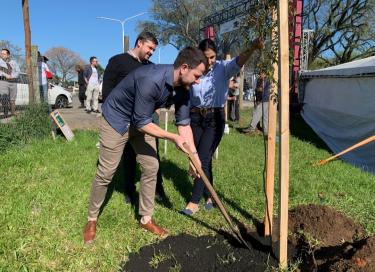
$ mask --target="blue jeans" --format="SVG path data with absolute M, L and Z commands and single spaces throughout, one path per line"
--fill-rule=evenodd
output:
M 190 116 L 191 120 L 191 126 L 195 144 L 202 166 L 203 171 L 209 180 L 211 184 L 213 184 L 212 165 L 212 157 L 221 140 L 224 131 L 225 123 L 224 109 L 215 109 L 215 111 L 204 115 L 197 112 L 192 112 Z M 208 197 L 210 196 L 208 191 L 205 187 L 203 180 L 199 178 L 195 180 L 193 188 L 192 195 L 190 202 L 198 204 L 204 193 Z
M 42 84 L 44 85 L 39 85 L 40 91 L 40 96 L 41 102 L 44 102 L 48 103 L 48 84 Z

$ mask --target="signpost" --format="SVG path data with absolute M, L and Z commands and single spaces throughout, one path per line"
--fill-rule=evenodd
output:
M 55 123 L 60 129 L 68 141 L 72 141 L 74 137 L 74 135 L 72 131 L 65 121 L 61 115 L 58 110 L 52 111 L 50 115 Z

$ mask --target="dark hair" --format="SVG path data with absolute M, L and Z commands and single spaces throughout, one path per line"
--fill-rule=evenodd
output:
M 92 56 L 91 58 L 90 56 L 90 65 L 94 59 L 98 59 L 97 58 L 96 56 Z
M 9 49 L 5 48 L 2 48 L 2 52 L 3 50 L 7 52 L 8 55 L 10 55 L 10 53 Z
M 150 41 L 154 43 L 156 45 L 158 45 L 158 41 L 154 35 L 155 34 L 151 34 L 153 33 L 146 31 L 144 31 L 140 33 L 137 38 L 135 42 L 135 45 L 133 46 L 137 46 L 138 41 L 142 41 L 142 42 L 146 41 Z
M 205 39 L 203 40 L 202 40 L 199 44 L 198 48 L 203 52 L 204 52 L 209 49 L 213 50 L 216 54 L 217 52 L 217 48 L 215 42 L 210 39 Z
M 202 51 L 197 48 L 189 46 L 180 51 L 174 63 L 174 68 L 177 68 L 184 64 L 187 64 L 190 68 L 195 69 L 199 64 L 203 63 L 207 68 L 207 59 L 203 53 Z

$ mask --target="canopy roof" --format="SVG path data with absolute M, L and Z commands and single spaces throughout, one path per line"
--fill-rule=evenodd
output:
M 322 69 L 311 71 L 306 71 L 301 73 L 301 78 L 328 77 L 355 77 L 375 75 L 375 56 L 374 56 L 346 63 Z

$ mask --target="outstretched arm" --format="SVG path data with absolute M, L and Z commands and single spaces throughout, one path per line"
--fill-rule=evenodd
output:
M 260 39 L 258 38 L 254 40 L 253 41 L 250 47 L 241 53 L 240 54 L 237 59 L 237 64 L 241 67 L 248 61 L 254 52 L 255 50 L 264 48 L 263 47 L 263 41 Z

